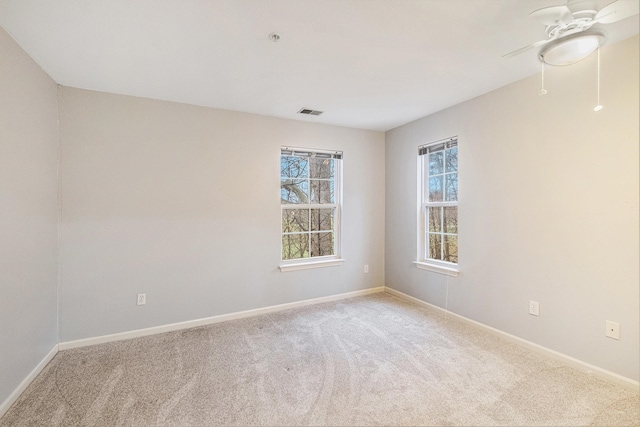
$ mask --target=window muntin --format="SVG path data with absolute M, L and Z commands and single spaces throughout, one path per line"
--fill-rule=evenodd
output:
M 309 261 L 309 259 L 333 259 L 338 257 L 339 227 L 340 176 L 342 153 L 288 148 L 282 147 L 280 160 L 281 180 L 282 258 L 283 262 Z
M 420 147 L 419 151 L 421 170 L 421 219 L 419 245 L 419 261 L 434 263 L 446 266 L 455 266 L 458 262 L 458 142 L 456 137 L 444 141 L 440 141 Z

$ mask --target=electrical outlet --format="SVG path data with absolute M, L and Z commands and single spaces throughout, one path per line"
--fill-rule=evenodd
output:
M 606 336 L 614 339 L 619 340 L 620 338 L 620 324 L 616 322 L 608 321 L 606 321 Z
M 364 273 L 369 273 L 369 265 L 364 265 Z
M 529 314 L 536 316 L 539 316 L 539 302 L 530 300 L 529 305 Z
M 146 303 L 146 293 L 139 293 L 141 294 L 137 294 L 137 305 L 145 305 Z

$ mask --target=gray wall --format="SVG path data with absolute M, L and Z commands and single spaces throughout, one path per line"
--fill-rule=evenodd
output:
M 638 202 L 639 188 L 638 36 L 601 50 L 603 111 L 596 113 L 596 55 L 572 66 L 546 69 L 547 96 L 539 97 L 540 75 L 528 78 L 386 133 L 386 285 L 469 318 L 638 381 L 639 341 Z M 460 276 L 453 278 L 415 269 L 417 229 L 416 162 L 418 145 L 459 134 L 460 189 L 459 214 Z M 622 338 L 618 341 L 605 337 L 605 320 L 620 322 Z M 528 300 L 540 301 L 540 317 L 528 315 Z
M 0 29 L 0 404 L 4 401 L 57 343 L 57 227 L 58 219 L 57 196 L 57 116 L 56 85 L 10 37 L 4 30 Z
M 62 209 L 60 315 L 60 342 L 75 340 L 364 289 L 384 285 L 384 133 L 357 130 L 61 87 L 60 92 L 61 196 Z M 278 268 L 280 253 L 279 155 L 281 145 L 344 150 L 343 256 L 347 261 L 341 266 L 282 273 Z M 147 292 L 147 305 L 136 306 L 136 293 Z M 363 264 L 370 264 L 370 274 L 363 274 Z

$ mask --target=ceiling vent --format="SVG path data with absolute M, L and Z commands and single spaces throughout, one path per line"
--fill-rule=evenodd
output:
M 318 116 L 324 113 L 321 111 L 304 108 L 303 108 L 297 112 L 300 114 L 303 114 L 317 116 Z

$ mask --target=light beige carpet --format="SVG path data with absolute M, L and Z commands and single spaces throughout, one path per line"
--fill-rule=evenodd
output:
M 181 331 L 59 352 L 0 421 L 0 426 L 45 425 L 85 426 L 150 425 L 452 425 L 527 425 L 640 425 L 639 394 L 545 358 L 452 318 L 383 293 Z

